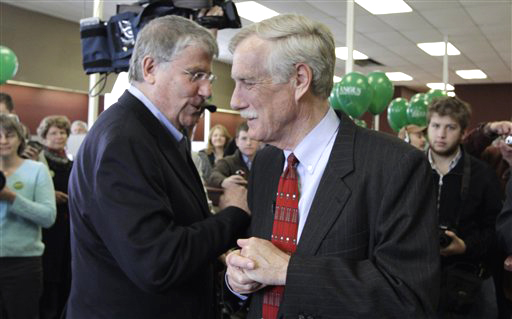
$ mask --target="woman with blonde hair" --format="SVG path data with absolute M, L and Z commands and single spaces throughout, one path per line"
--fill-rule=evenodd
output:
M 199 163 L 198 164 L 198 170 L 203 180 L 208 180 L 209 177 L 213 169 L 213 167 L 218 160 L 224 157 L 224 153 L 229 141 L 231 137 L 225 126 L 217 124 L 210 129 L 207 148 L 198 152 Z

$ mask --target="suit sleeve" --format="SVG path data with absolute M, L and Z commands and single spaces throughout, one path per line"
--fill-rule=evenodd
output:
M 174 177 L 166 176 L 161 167 L 166 165 L 158 155 L 156 146 L 149 141 L 125 137 L 109 142 L 101 156 L 96 159 L 96 170 L 92 178 L 95 195 L 88 208 L 90 221 L 116 262 L 130 280 L 143 290 L 152 293 L 162 293 L 172 288 L 185 283 L 193 277 L 202 274 L 216 258 L 232 246 L 245 229 L 249 221 L 248 215 L 238 208 L 230 207 L 209 218 L 202 217 L 201 205 L 194 196 L 186 193 L 187 185 L 177 180 L 173 185 L 174 189 L 169 192 L 167 179 Z M 183 222 L 189 216 L 197 216 L 196 222 L 188 223 Z M 178 201 L 179 205 L 173 205 L 171 201 Z
M 499 215 L 496 222 L 496 228 L 498 239 L 500 243 L 504 249 L 507 255 L 512 255 L 512 179 L 510 179 L 507 185 L 506 195 L 507 197 L 503 209 Z
M 337 318 L 341 314 L 350 314 L 354 318 L 428 318 L 434 315 L 438 299 L 439 281 L 439 252 L 437 232 L 437 218 L 431 172 L 427 162 L 420 152 L 411 150 L 403 156 L 397 164 L 382 166 L 392 171 L 390 179 L 383 190 L 367 189 L 368 193 L 350 195 L 360 198 L 379 201 L 378 210 L 366 212 L 363 206 L 351 207 L 350 198 L 346 208 L 360 210 L 360 214 L 372 214 L 373 229 L 369 235 L 368 259 L 352 260 L 341 257 L 325 255 L 306 256 L 295 254 L 291 256 L 286 279 L 284 314 L 308 313 L 325 318 Z M 376 175 L 381 172 L 371 172 Z

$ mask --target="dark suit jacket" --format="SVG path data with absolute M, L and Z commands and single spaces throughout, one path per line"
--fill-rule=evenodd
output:
M 289 318 L 426 318 L 433 315 L 438 300 L 439 280 L 439 241 L 437 233 L 437 215 L 430 167 L 424 154 L 394 137 L 358 127 L 344 115 L 340 115 L 341 123 L 331 154 L 318 188 L 296 251 L 292 256 L 288 267 L 284 297 L 280 307 L 280 315 Z M 267 147 L 257 154 L 252 166 L 249 184 L 249 202 L 252 213 L 250 235 L 270 239 L 273 222 L 272 208 L 280 175 L 283 169 L 284 157 L 282 151 L 274 147 Z M 249 318 L 260 318 L 263 292 L 259 291 L 252 296 Z
M 72 250 L 72 288 L 68 304 L 67 319 L 76 319 L 183 318 L 213 318 L 214 304 L 214 274 L 212 265 L 215 258 L 234 245 L 236 239 L 245 231 L 250 219 L 241 209 L 230 207 L 214 216 L 210 214 L 201 182 L 190 156 L 186 159 L 178 150 L 178 144 L 172 136 L 138 99 L 126 91 L 117 104 L 103 112 L 83 142 L 71 174 L 69 192 Z
M 208 180 L 208 185 L 214 187 L 220 187 L 224 179 L 233 175 L 235 175 L 238 170 L 242 170 L 245 174 L 244 177 L 247 178 L 249 177 L 249 169 L 243 159 L 241 152 L 237 149 L 234 154 L 228 156 L 217 161 L 210 176 Z

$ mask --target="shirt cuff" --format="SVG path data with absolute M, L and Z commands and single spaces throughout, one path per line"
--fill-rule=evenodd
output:
M 245 301 L 246 299 L 247 301 L 248 297 L 247 295 L 240 294 L 236 292 L 230 287 L 227 276 L 227 273 L 225 273 L 225 281 L 226 285 L 230 292 L 236 296 L 240 299 Z

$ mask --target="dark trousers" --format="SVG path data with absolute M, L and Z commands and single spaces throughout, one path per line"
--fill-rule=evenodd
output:
M 5 319 L 39 319 L 39 300 L 42 289 L 42 268 L 41 257 L 0 257 L 0 318 Z

